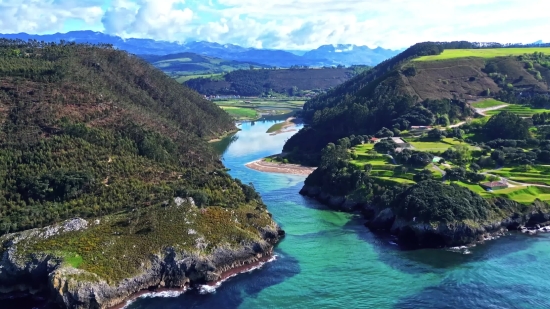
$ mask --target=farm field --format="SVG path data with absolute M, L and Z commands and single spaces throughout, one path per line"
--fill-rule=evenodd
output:
M 550 47 L 527 47 L 525 48 L 504 48 L 482 49 L 448 49 L 443 51 L 440 55 L 424 56 L 415 59 L 412 61 L 433 61 L 454 59 L 472 57 L 483 58 L 488 59 L 497 57 L 516 56 L 527 54 L 531 54 L 537 52 L 550 53 Z
M 517 105 L 510 105 L 502 109 L 489 111 L 486 111 L 485 114 L 489 116 L 493 116 L 503 111 L 507 111 L 517 115 L 521 117 L 531 117 L 532 115 L 547 112 L 549 112 L 550 110 L 546 109 L 537 109 L 531 108 L 527 106 Z
M 198 74 L 194 75 L 183 75 L 176 78 L 175 78 L 177 82 L 182 83 L 183 83 L 189 80 L 199 78 L 209 78 L 220 77 L 224 74 Z
M 238 99 L 234 100 L 220 100 L 212 101 L 233 116 L 239 120 L 254 120 L 259 119 L 262 115 L 277 116 L 290 115 L 301 108 L 306 101 L 292 100 L 261 100 Z M 251 103 L 244 103 L 249 102 Z
M 473 103 L 470 105 L 475 108 L 488 108 L 505 105 L 509 105 L 507 103 L 493 99 L 487 99 L 479 102 Z
M 253 109 L 248 108 L 244 108 L 229 106 L 219 106 L 223 109 L 229 114 L 234 117 L 238 119 L 244 119 L 242 118 L 249 119 L 255 119 L 258 117 L 258 113 Z
M 458 141 L 451 138 L 445 138 L 440 141 L 423 141 L 419 139 L 407 138 L 406 141 L 414 148 L 413 150 L 429 152 L 443 152 L 455 145 L 462 144 Z M 461 143 L 467 145 L 472 149 L 476 148 L 466 143 Z

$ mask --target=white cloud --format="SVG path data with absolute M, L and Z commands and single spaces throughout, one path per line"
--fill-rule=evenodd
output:
M 547 4 L 545 0 L 421 0 L 266 0 L 115 0 L 16 0 L 0 0 L 0 32 L 7 33 L 24 31 L 33 33 L 59 31 L 66 20 L 72 18 L 80 19 L 97 28 L 103 27 L 107 33 L 130 37 L 142 37 L 158 39 L 184 41 L 189 39 L 213 41 L 261 48 L 310 49 L 327 44 L 349 44 L 402 48 L 418 42 L 430 40 L 435 41 L 461 40 L 480 41 L 519 42 L 550 41 L 550 25 L 548 21 Z
M 188 8 L 177 8 L 177 4 L 184 4 L 184 0 L 165 0 L 161 1 L 153 0 L 139 0 L 136 2 L 131 2 L 127 0 L 115 0 L 101 19 L 107 33 L 128 36 L 149 37 L 159 39 L 175 39 L 175 36 L 186 34 L 190 32 L 188 25 L 192 20 L 194 16 L 193 11 Z
M 100 5 L 104 2 L 100 0 L 85 0 L 81 1 L 69 0 L 0 0 L 0 32 L 5 33 L 9 33 L 28 32 L 32 33 L 53 32 L 62 30 L 65 21 L 69 19 L 79 19 L 90 25 L 98 23 L 103 13 Z

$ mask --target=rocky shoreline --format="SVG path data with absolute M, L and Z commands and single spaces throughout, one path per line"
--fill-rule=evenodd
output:
M 0 263 L 0 290 L 3 294 L 10 293 L 19 293 L 23 291 L 46 292 L 52 301 L 61 307 L 82 309 L 89 308 L 111 308 L 126 302 L 130 298 L 141 291 L 159 289 L 180 289 L 190 286 L 223 280 L 225 276 L 232 275 L 232 271 L 250 267 L 272 256 L 273 248 L 285 234 L 278 226 L 261 228 L 262 239 L 245 245 L 237 249 L 217 248 L 207 255 L 196 253 L 179 252 L 173 248 L 167 248 L 162 252 L 152 256 L 148 265 L 142 265 L 141 274 L 123 280 L 115 285 L 109 285 L 106 281 L 94 274 L 63 264 L 61 260 L 50 254 L 36 253 L 29 258 L 22 258 L 18 253 L 18 244 L 23 244 L 28 237 L 37 237 L 52 229 L 61 232 L 73 232 L 87 227 L 87 221 L 82 219 L 73 219 L 52 227 L 27 231 L 10 235 L 3 243 L 2 256 Z
M 537 233 L 550 232 L 550 214 L 543 211 L 542 202 L 537 201 L 532 204 L 526 213 L 515 213 L 506 218 L 479 223 L 473 222 L 465 222 L 430 224 L 422 223 L 403 219 L 396 216 L 390 208 L 382 208 L 362 202 L 358 202 L 342 196 L 333 196 L 323 192 L 320 188 L 304 185 L 300 192 L 301 195 L 313 198 L 333 209 L 349 212 L 360 211 L 365 217 L 366 221 L 365 226 L 375 233 L 389 233 L 397 237 L 398 244 L 403 247 L 412 249 L 425 248 L 437 248 L 462 246 L 482 242 L 495 237 L 505 235 L 510 229 L 533 235 Z M 496 201 L 506 203 L 506 200 Z
M 205 283 L 206 284 L 198 285 L 188 284 L 181 288 L 152 288 L 135 293 L 119 304 L 107 309 L 121 309 L 126 307 L 127 305 L 145 295 L 152 294 L 173 293 L 173 295 L 180 295 L 191 289 L 196 288 L 200 289 L 202 287 L 216 287 L 220 285 L 225 281 L 235 276 L 258 268 L 268 262 L 275 260 L 274 255 L 266 255 L 258 259 L 258 261 L 233 268 L 223 272 L 218 280 Z

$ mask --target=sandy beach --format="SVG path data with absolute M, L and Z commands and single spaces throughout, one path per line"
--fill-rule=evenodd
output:
M 307 167 L 299 165 L 293 164 L 273 163 L 264 161 L 262 158 L 261 160 L 257 160 L 246 164 L 245 166 L 251 169 L 263 172 L 288 174 L 301 175 L 306 176 L 312 173 L 316 168 L 314 167 Z

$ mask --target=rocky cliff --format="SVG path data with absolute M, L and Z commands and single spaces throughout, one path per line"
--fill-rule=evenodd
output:
M 223 273 L 237 267 L 257 262 L 261 259 L 271 255 L 273 247 L 284 235 L 284 231 L 274 224 L 260 228 L 261 237 L 253 241 L 243 242 L 238 246 L 219 245 L 208 253 L 203 250 L 188 251 L 169 246 L 153 254 L 143 252 L 143 261 L 137 272 L 132 276 L 115 283 L 109 282 L 95 273 L 74 267 L 60 251 L 28 252 L 34 243 L 72 233 L 80 233 L 89 229 L 96 224 L 81 219 L 73 219 L 53 226 L 6 235 L 0 238 L 3 244 L 1 253 L 2 257 L 0 264 L 0 289 L 3 293 L 18 292 L 25 290 L 29 292 L 48 292 L 55 303 L 65 308 L 107 308 L 120 304 L 133 294 L 141 290 L 159 288 L 181 288 L 219 280 Z M 123 259 L 127 256 L 121 252 L 114 258 Z
M 509 230 L 516 230 L 533 234 L 539 232 L 550 232 L 550 216 L 549 205 L 537 200 L 533 204 L 526 206 L 510 200 L 502 199 L 496 199 L 488 202 L 500 209 L 500 216 L 494 216 L 490 219 L 481 221 L 465 220 L 453 222 L 434 222 L 428 223 L 420 222 L 414 217 L 410 220 L 395 214 L 395 210 L 390 207 L 384 208 L 364 202 L 358 202 L 351 198 L 340 196 L 333 196 L 322 192 L 320 187 L 304 186 L 299 194 L 311 197 L 336 210 L 349 211 L 361 211 L 367 220 L 365 225 L 374 232 L 386 232 L 396 236 L 400 245 L 407 248 L 436 248 L 462 246 L 489 239 L 497 235 L 502 235 Z

